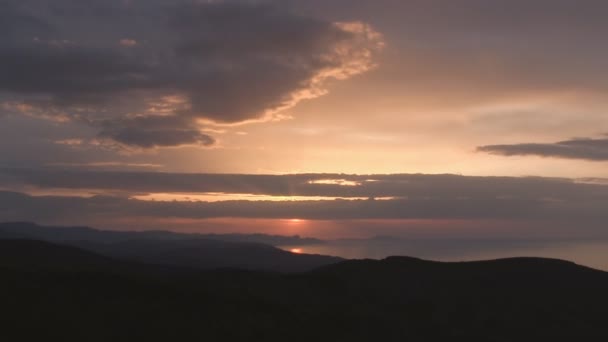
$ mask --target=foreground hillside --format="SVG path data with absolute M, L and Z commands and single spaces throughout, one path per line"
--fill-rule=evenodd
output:
M 300 274 L 286 274 L 229 270 L 203 271 L 164 268 L 109 259 L 81 249 L 34 241 L 2 240 L 0 244 L 0 300 L 4 317 L 1 335 L 18 336 L 20 340 L 102 341 L 386 341 L 569 341 L 576 339 L 603 340 L 608 337 L 608 274 L 563 261 L 540 259 L 513 259 L 468 263 L 438 263 L 409 258 L 391 258 L 380 261 L 348 261 Z

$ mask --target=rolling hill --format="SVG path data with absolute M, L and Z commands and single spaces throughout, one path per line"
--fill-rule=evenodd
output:
M 405 257 L 393 257 L 382 260 L 351 260 L 321 267 L 309 272 L 294 274 L 223 269 L 210 271 L 184 270 L 177 272 L 138 272 L 141 267 L 157 267 L 112 260 L 73 247 L 21 240 L 4 240 L 0 245 L 3 251 L 0 267 L 0 300 L 3 304 L 3 336 L 19 336 L 20 340 L 57 339 L 68 341 L 164 341 L 168 340 L 257 341 L 309 341 L 313 340 L 358 341 L 569 341 L 576 339 L 598 341 L 607 339 L 608 295 L 608 274 L 560 260 L 523 258 L 461 263 L 440 263 Z

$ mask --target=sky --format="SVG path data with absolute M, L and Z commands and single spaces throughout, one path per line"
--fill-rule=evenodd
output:
M 423 238 L 605 239 L 608 197 L 608 44 L 608 2 L 597 0 L 270 0 L 266 1 L 126 0 L 4 0 L 0 1 L 0 195 L 0 220 L 91 226 L 109 229 L 161 229 L 208 232 L 254 232 L 331 238 L 388 235 Z

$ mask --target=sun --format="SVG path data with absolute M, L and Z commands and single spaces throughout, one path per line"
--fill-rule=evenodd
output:
M 291 253 L 298 254 L 302 254 L 303 252 L 304 251 L 300 248 L 294 248 L 290 250 Z
M 292 223 L 300 223 L 304 221 L 300 219 L 299 219 L 290 219 L 289 221 Z

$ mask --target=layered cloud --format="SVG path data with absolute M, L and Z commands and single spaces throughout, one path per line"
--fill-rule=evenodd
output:
M 122 192 L 126 194 L 182 193 L 187 194 L 221 193 L 228 194 L 243 194 L 286 197 L 294 196 L 303 197 L 378 198 L 427 199 L 431 198 L 448 199 L 464 199 L 471 198 L 486 199 L 507 198 L 539 199 L 582 198 L 589 196 L 608 196 L 607 189 L 599 179 L 575 180 L 560 178 L 522 177 L 481 177 L 450 175 L 398 174 L 390 175 L 377 174 L 365 175 L 330 174 L 257 175 L 237 174 L 210 174 L 147 172 L 112 172 L 69 169 L 34 169 L 0 168 L 0 187 L 19 191 L 26 188 L 39 189 L 61 189 L 93 191 L 99 194 Z
M 324 220 L 343 219 L 445 219 L 562 220 L 596 223 L 606 218 L 604 206 L 608 198 L 608 185 L 597 180 L 577 180 L 529 177 L 471 177 L 452 175 L 364 175 L 310 174 L 277 176 L 259 175 L 178 174 L 146 172 L 45 171 L 41 170 L 3 169 L 0 173 L 0 188 L 13 191 L 4 193 L 0 211 L 4 220 L 22 217 L 46 215 L 60 217 L 70 212 L 93 216 L 102 215 L 121 217 L 171 217 L 193 219 L 202 219 L 224 217 L 261 218 L 271 219 L 284 218 L 320 219 Z M 196 200 L 196 195 L 189 201 L 150 201 L 141 199 L 146 193 L 151 198 L 162 193 L 183 194 L 243 194 L 265 196 L 258 200 L 238 200 L 214 201 Z M 65 192 L 73 194 L 69 196 L 39 196 L 43 193 L 61 194 Z M 34 197 L 16 192 L 25 192 L 38 196 Z M 80 192 L 84 197 L 70 197 Z M 271 197 L 280 197 L 278 202 Z
M 103 139 L 109 139 L 117 143 L 146 149 L 149 148 L 178 146 L 191 144 L 205 146 L 211 145 L 215 142 L 212 137 L 201 132 L 190 118 L 174 115 L 166 116 L 140 116 L 132 118 L 109 120 L 103 122 L 99 137 Z
M 562 141 L 554 143 L 527 143 L 499 145 L 490 145 L 478 147 L 478 151 L 507 156 L 522 156 L 531 155 L 544 157 L 548 157 L 572 159 L 580 159 L 594 161 L 608 161 L 608 138 L 598 139 L 580 138 Z
M 63 0 L 50 2 L 39 0 L 6 0 L 1 5 L 0 92 L 5 110 L 62 121 L 74 121 L 99 128 L 100 139 L 138 148 L 212 144 L 214 139 L 201 132 L 204 124 L 231 124 L 268 119 L 306 99 L 322 95 L 329 79 L 344 79 L 373 68 L 373 54 L 383 46 L 382 37 L 366 24 L 358 22 L 344 23 L 324 21 L 285 11 L 276 6 L 245 1 L 179 1 Z

